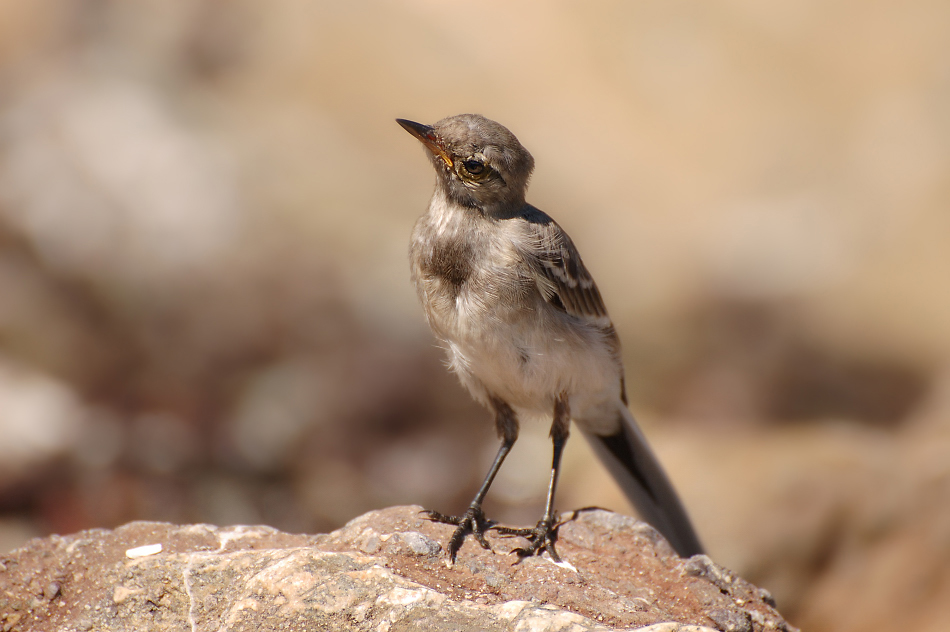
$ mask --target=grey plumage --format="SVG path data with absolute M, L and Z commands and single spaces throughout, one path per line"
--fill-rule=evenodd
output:
M 414 227 L 410 249 L 412 277 L 432 330 L 446 348 L 451 368 L 474 397 L 493 410 L 503 443 L 491 472 L 466 514 L 458 518 L 430 512 L 433 518 L 459 525 L 448 547 L 451 561 L 469 532 L 485 547 L 484 531 L 490 528 L 527 537 L 531 544 L 520 552 L 530 554 L 546 550 L 557 559 L 552 533 L 554 496 L 561 452 L 568 433 L 568 418 L 575 421 L 643 517 L 660 530 L 682 556 L 703 552 L 681 502 L 626 406 L 619 341 L 597 287 L 570 238 L 553 219 L 524 200 L 534 160 L 509 129 L 480 115 L 464 114 L 444 119 L 431 126 L 400 120 L 400 124 L 427 147 L 438 178 L 430 206 Z M 481 501 L 517 435 L 518 416 L 553 415 L 554 462 L 546 512 L 534 530 L 514 530 L 497 527 L 481 513 Z

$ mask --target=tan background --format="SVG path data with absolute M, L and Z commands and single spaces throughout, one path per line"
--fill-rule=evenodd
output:
M 432 175 L 421 148 L 392 121 L 399 116 L 428 123 L 458 112 L 475 111 L 505 123 L 536 156 L 530 199 L 569 230 L 599 283 L 624 343 L 633 406 L 677 482 L 715 559 L 773 591 L 787 618 L 811 631 L 950 629 L 950 178 L 950 5 L 944 2 L 627 2 L 340 2 L 220 0 L 0 0 L 0 551 L 31 536 L 146 520 L 268 523 L 286 530 L 325 531 L 370 508 L 406 502 L 457 511 L 468 501 L 496 447 L 490 422 L 445 372 L 409 283 L 405 253 L 410 229 L 431 193 Z M 540 513 L 549 457 L 545 426 L 527 428 L 490 496 L 493 515 L 530 524 Z M 630 510 L 580 440 L 570 443 L 559 507 L 594 505 Z

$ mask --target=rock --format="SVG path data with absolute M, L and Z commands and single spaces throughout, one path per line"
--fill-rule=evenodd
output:
M 655 530 L 641 522 L 602 510 L 581 510 L 567 515 L 559 531 L 558 548 L 565 563 L 557 564 L 544 557 L 519 560 L 510 552 L 520 540 L 490 535 L 494 553 L 467 541 L 452 569 L 445 564 L 441 544 L 448 538 L 451 528 L 422 519 L 418 507 L 398 507 L 367 513 L 328 535 L 291 535 L 268 527 L 181 525 L 136 521 L 112 531 L 99 529 L 34 540 L 0 559 L 0 629 L 4 632 L 34 631 L 205 630 L 452 630 L 609 630 L 634 628 L 654 632 L 756 632 L 768 630 L 794 631 L 771 605 L 769 595 L 703 556 L 679 559 Z

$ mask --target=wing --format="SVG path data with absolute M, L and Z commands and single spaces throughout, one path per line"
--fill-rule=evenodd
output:
M 571 315 L 605 328 L 610 326 L 610 320 L 599 291 L 592 277 L 584 265 L 578 252 L 570 238 L 554 220 L 531 206 L 525 215 L 529 246 L 523 254 L 533 270 L 538 288 L 542 296 L 547 302 Z

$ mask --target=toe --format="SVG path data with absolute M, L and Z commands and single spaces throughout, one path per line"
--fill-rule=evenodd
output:
M 422 510 L 421 512 L 425 518 L 431 521 L 447 524 L 458 525 L 462 522 L 463 518 L 448 515 L 432 510 Z

